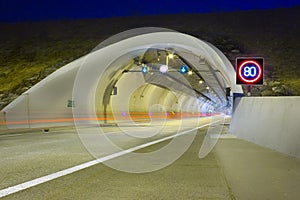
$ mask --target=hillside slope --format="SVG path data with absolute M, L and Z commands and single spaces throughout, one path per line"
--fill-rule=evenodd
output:
M 300 31 L 299 27 L 300 7 L 258 11 L 248 11 L 227 13 L 175 15 L 117 18 L 109 19 L 89 19 L 18 23 L 0 23 L 0 110 L 19 95 L 36 83 L 60 67 L 91 51 L 95 46 L 105 39 L 114 34 L 133 28 L 150 26 L 163 27 L 190 34 L 210 42 L 219 48 L 234 64 L 236 56 L 251 55 L 264 56 L 266 64 L 265 76 L 267 80 L 265 86 L 254 87 L 252 91 L 255 95 L 300 95 L 300 80 L 299 51 Z

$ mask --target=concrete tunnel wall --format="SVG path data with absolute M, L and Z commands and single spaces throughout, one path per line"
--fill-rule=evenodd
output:
M 28 128 L 47 127 L 52 124 L 59 124 L 60 126 L 73 125 L 72 114 L 72 108 L 68 106 L 68 101 L 72 99 L 72 91 L 75 77 L 79 67 L 83 60 L 82 58 L 75 61 L 56 71 L 21 95 L 6 107 L 2 111 L 6 113 L 5 119 L 6 117 L 7 128 L 11 129 Z M 64 122 L 54 120 L 64 119 Z
M 115 116 L 115 118 L 120 118 L 120 115 L 127 115 L 131 112 L 144 114 L 149 114 L 149 112 L 159 112 L 163 113 L 167 112 L 173 115 L 177 113 L 184 112 L 195 113 L 203 111 L 202 106 L 205 107 L 203 102 L 199 101 L 196 97 L 191 96 L 164 88 L 154 85 L 145 83 L 142 73 L 125 73 L 116 84 L 117 90 L 117 95 L 112 95 L 108 111 L 113 113 Z
M 231 122 L 230 131 L 239 138 L 255 143 L 262 146 L 267 147 L 280 152 L 300 158 L 300 125 L 299 121 L 300 111 L 300 97 L 246 97 L 242 98 L 235 111 Z
M 5 121 L 6 121 L 4 112 L 0 111 L 0 131 L 3 130 L 7 130 L 7 127 Z

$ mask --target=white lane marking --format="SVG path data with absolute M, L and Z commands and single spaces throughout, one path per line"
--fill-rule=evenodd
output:
M 58 178 L 72 173 L 101 163 L 105 161 L 113 159 L 121 156 L 138 150 L 158 143 L 171 139 L 175 137 L 183 135 L 188 133 L 194 130 L 202 128 L 210 125 L 213 123 L 209 123 L 204 125 L 203 125 L 183 132 L 160 139 L 140 145 L 132 148 L 115 153 L 98 159 L 81 164 L 55 173 L 38 178 L 13 186 L 0 190 L 0 198 L 20 191 L 33 187 L 38 185 Z

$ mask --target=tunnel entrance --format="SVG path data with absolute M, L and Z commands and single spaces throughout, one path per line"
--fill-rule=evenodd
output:
M 159 43 L 146 48 L 143 46 L 121 55 L 111 62 L 100 78 L 97 87 L 95 106 L 97 111 L 97 117 L 107 119 L 111 122 L 115 120 L 119 121 L 122 120 L 147 121 L 152 118 L 154 114 L 162 117 L 173 118 L 185 116 L 208 116 L 216 112 L 220 112 L 230 114 L 232 107 L 232 101 L 228 93 L 228 88 L 230 88 L 230 83 L 228 79 L 209 57 L 207 57 L 207 52 L 200 50 L 201 54 L 194 54 L 193 49 L 180 45 Z M 156 104 L 157 111 L 149 109 Z
M 31 88 L 3 109 L 5 113 L 5 120 L 8 128 L 49 127 L 53 126 L 85 124 L 104 124 L 113 121 L 119 117 L 128 116 L 134 111 L 149 113 L 150 104 L 145 103 L 146 107 L 132 107 L 134 97 L 143 86 L 147 93 L 139 96 L 146 102 L 151 102 L 153 97 L 161 106 L 165 113 L 197 114 L 208 114 L 214 111 L 230 113 L 231 105 L 229 94 L 235 93 L 243 93 L 241 86 L 235 85 L 235 70 L 225 56 L 213 45 L 192 36 L 167 29 L 159 28 L 138 28 L 120 33 L 106 40 L 98 46 L 89 54 L 72 62 L 61 68 Z M 177 106 L 181 107 L 174 109 L 169 108 Z M 155 110 L 159 107 L 151 107 Z M 171 97 L 172 93 L 176 98 Z M 183 73 L 182 69 L 187 72 Z M 231 93 L 227 89 L 231 89 Z

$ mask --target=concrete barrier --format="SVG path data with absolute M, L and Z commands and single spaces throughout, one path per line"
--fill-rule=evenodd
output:
M 280 152 L 300 158 L 300 97 L 243 97 L 239 103 L 233 115 L 230 128 L 230 132 L 237 136 L 237 137 Z
M 0 131 L 3 130 L 7 130 L 7 127 L 5 121 L 6 123 L 5 116 L 5 112 L 0 111 Z

